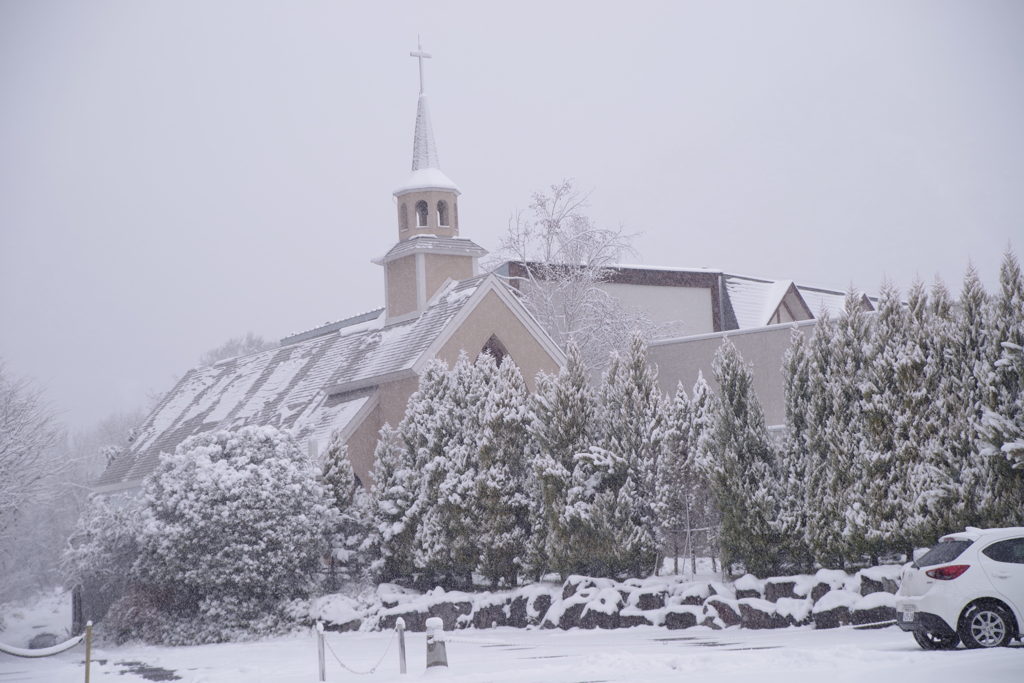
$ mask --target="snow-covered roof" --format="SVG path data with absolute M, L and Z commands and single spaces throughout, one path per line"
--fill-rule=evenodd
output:
M 736 276 L 726 276 L 725 285 L 739 329 L 766 326 L 793 284 L 790 280 L 768 281 Z
M 379 323 L 381 316 L 280 347 L 189 371 L 150 414 L 127 452 L 112 462 L 94 485 L 99 490 L 110 490 L 135 485 L 156 468 L 161 452 L 171 452 L 189 436 L 221 429 L 235 429 L 248 425 L 268 425 L 291 430 L 298 439 L 314 438 L 323 445 L 333 429 L 345 430 L 364 406 L 373 401 L 376 385 L 413 375 L 416 362 L 455 318 L 487 276 L 480 275 L 453 284 L 417 318 L 385 327 Z
M 374 260 L 375 263 L 381 264 L 419 252 L 428 252 L 449 255 L 483 257 L 489 252 L 468 239 L 455 237 L 442 237 L 420 233 L 398 243 L 384 256 Z
M 415 191 L 434 189 L 445 190 L 460 194 L 460 190 L 440 169 L 429 113 L 428 101 L 426 95 L 421 93 L 418 102 L 414 139 L 412 166 L 412 172 L 408 179 L 393 193 L 397 196 Z
M 383 322 L 384 308 L 379 308 L 334 322 L 327 323 L 323 325 L 290 335 L 280 340 L 281 345 L 287 345 L 340 330 L 341 329 L 358 327 L 363 330 L 366 324 L 375 321 Z
M 827 312 L 833 318 L 841 313 L 845 308 L 845 292 L 833 291 L 823 289 L 797 285 L 798 290 L 815 318 L 819 319 Z

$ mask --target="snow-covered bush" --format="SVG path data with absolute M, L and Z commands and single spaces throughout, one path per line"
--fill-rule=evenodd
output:
M 291 436 L 270 427 L 247 427 L 235 432 L 222 431 L 194 436 L 181 444 L 173 455 L 164 455 L 158 469 L 147 482 L 142 499 L 139 557 L 135 566 L 135 580 L 160 600 L 158 607 L 166 622 L 162 640 L 174 644 L 222 641 L 253 636 L 277 629 L 290 600 L 307 597 L 324 556 L 327 509 L 314 464 L 299 450 Z

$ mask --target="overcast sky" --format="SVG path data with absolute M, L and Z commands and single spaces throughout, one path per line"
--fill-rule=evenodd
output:
M 383 305 L 382 270 L 369 262 L 397 239 L 392 191 L 409 173 L 417 90 L 416 37 L 433 56 L 424 66 L 441 167 L 460 187 L 461 233 L 493 251 L 514 209 L 527 207 L 532 192 L 569 177 L 593 192 L 590 213 L 598 223 L 644 233 L 635 243 L 644 264 L 719 268 L 734 273 L 874 292 L 886 274 L 905 290 L 917 274 L 929 281 L 938 273 L 957 291 L 970 258 L 991 291 L 1008 241 L 1021 253 L 1024 237 L 1024 6 L 1023 2 L 465 2 L 0 2 L 0 354 L 11 372 L 39 378 L 71 427 L 86 427 L 109 413 L 145 404 L 147 392 L 168 390 L 203 352 L 249 330 L 272 339 Z

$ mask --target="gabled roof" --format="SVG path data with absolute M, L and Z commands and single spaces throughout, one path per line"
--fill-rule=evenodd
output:
M 726 290 L 735 316 L 738 329 L 745 329 L 764 326 L 770 324 L 780 307 L 787 307 L 789 316 L 797 320 L 808 319 L 815 316 L 810 308 L 803 299 L 799 287 L 789 280 L 765 280 L 733 275 L 724 276 Z M 788 295 L 790 304 L 786 303 Z
M 269 350 L 190 370 L 149 415 L 127 452 L 112 462 L 93 486 L 99 491 L 135 487 L 158 466 L 160 452 L 171 452 L 189 436 L 221 429 L 235 429 L 249 424 L 268 425 L 291 430 L 298 439 L 313 437 L 323 444 L 333 429 L 345 430 L 374 405 L 377 385 L 414 375 L 416 365 L 471 302 L 476 300 L 473 295 L 489 276 L 501 287 L 493 276 L 482 275 L 451 284 L 418 318 L 384 327 L 382 313 L 373 319 Z

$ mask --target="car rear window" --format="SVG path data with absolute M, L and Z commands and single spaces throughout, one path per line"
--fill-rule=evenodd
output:
M 982 551 L 985 555 L 997 561 L 1007 563 L 1024 564 L 1024 538 L 1006 540 L 992 544 Z
M 936 565 L 951 562 L 961 555 L 968 547 L 972 545 L 973 541 L 967 541 L 951 540 L 938 543 L 927 553 L 917 560 L 916 564 L 920 567 Z

